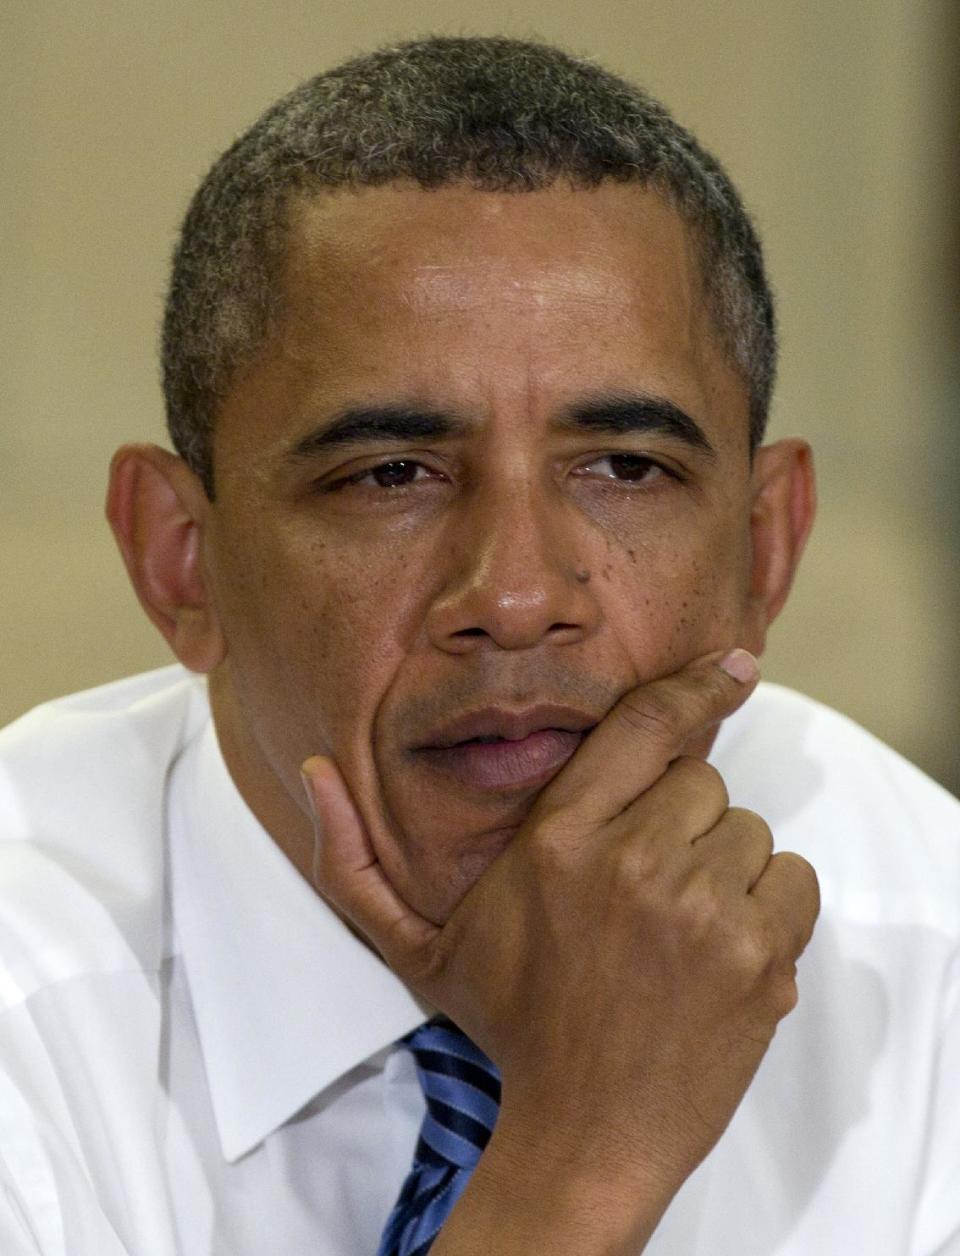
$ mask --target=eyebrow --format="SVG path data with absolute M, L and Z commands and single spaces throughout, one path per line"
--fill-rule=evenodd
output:
M 678 439 L 691 448 L 713 457 L 716 451 L 701 427 L 690 415 L 668 400 L 651 394 L 607 394 L 569 408 L 559 426 L 609 435 L 632 433 L 658 433 Z
M 289 450 L 288 457 L 294 460 L 304 459 L 329 449 L 344 446 L 386 441 L 432 440 L 462 435 L 468 430 L 468 423 L 447 413 L 423 408 L 388 404 L 351 408 L 339 413 L 327 424 L 310 432 Z
M 386 404 L 354 407 L 338 413 L 326 424 L 311 431 L 292 446 L 286 456 L 293 461 L 307 459 L 333 448 L 388 441 L 439 440 L 465 435 L 473 427 L 469 422 L 448 412 L 425 407 Z M 565 430 L 577 430 L 609 435 L 636 433 L 660 433 L 681 441 L 689 447 L 712 457 L 716 452 L 700 426 L 693 418 L 667 399 L 646 393 L 618 394 L 598 396 L 569 407 L 561 415 L 555 426 Z

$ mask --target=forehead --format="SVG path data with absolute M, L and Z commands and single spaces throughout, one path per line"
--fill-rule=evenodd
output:
M 737 443 L 746 432 L 746 390 L 721 351 L 704 295 L 698 249 L 688 227 L 657 192 L 632 185 L 603 185 L 586 191 L 557 185 L 534 193 L 494 193 L 455 184 L 428 191 L 405 183 L 301 197 L 291 207 L 275 328 L 243 389 L 274 424 L 309 413 L 311 421 L 346 404 L 414 400 L 451 408 L 528 414 L 579 400 L 579 395 L 643 390 L 665 396 L 687 412 L 706 419 L 715 410 L 732 423 Z
M 581 244 L 584 229 L 596 238 L 597 250 L 621 248 L 628 253 L 646 238 L 661 249 L 669 239 L 674 248 L 687 239 L 688 231 L 676 212 L 656 189 L 632 184 L 603 183 L 588 189 L 557 183 L 535 191 L 488 191 L 459 182 L 428 188 L 403 180 L 378 186 L 343 189 L 295 197 L 289 217 L 289 237 L 293 250 L 321 248 L 347 264 L 351 258 L 370 260 L 362 249 L 375 237 L 384 253 L 399 254 L 415 243 L 428 243 L 435 248 L 458 247 L 467 236 L 485 235 L 492 250 L 535 260 L 553 256 L 559 243 Z
M 291 210 L 283 279 L 283 296 L 298 314 L 332 293 L 315 282 L 325 273 L 334 283 L 348 281 L 368 295 L 376 288 L 381 299 L 397 296 L 415 313 L 470 314 L 480 303 L 516 306 L 617 306 L 623 314 L 638 302 L 660 302 L 664 310 L 705 313 L 700 269 L 692 235 L 675 212 L 655 191 L 634 186 L 606 184 L 590 190 L 557 185 L 532 193 L 495 193 L 452 184 L 428 191 L 402 182 L 385 186 L 297 199 Z

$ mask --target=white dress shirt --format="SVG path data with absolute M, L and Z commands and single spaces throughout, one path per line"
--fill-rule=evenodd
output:
M 424 1107 L 411 1059 L 390 1045 L 423 1020 L 428 1011 L 331 913 L 259 826 L 232 784 L 217 746 L 202 680 L 173 667 L 41 707 L 0 735 L 0 1254 L 14 1256 L 370 1256 L 408 1169 Z M 825 904 L 814 940 L 800 963 L 800 1007 L 784 1022 L 728 1132 L 676 1198 L 646 1251 L 666 1256 L 960 1256 L 960 806 L 914 769 L 840 716 L 785 690 L 765 685 L 723 729 L 713 756 L 736 801 L 770 821 L 779 847 L 801 851 L 818 867 Z

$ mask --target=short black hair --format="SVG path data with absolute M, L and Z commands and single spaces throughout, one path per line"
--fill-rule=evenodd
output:
M 175 252 L 163 327 L 162 366 L 168 428 L 175 447 L 213 496 L 212 436 L 215 414 L 237 371 L 262 343 L 275 312 L 290 198 L 323 189 L 375 186 L 408 179 L 427 189 L 458 182 L 485 191 L 533 192 L 561 180 L 576 188 L 593 188 L 606 180 L 654 186 L 692 229 L 700 251 L 705 290 L 722 347 L 749 388 L 750 445 L 754 449 L 763 437 L 776 367 L 775 314 L 757 234 L 736 190 L 718 162 L 646 92 L 594 64 L 547 45 L 502 37 L 430 37 L 360 56 L 305 82 L 270 108 L 213 166 L 189 205 Z

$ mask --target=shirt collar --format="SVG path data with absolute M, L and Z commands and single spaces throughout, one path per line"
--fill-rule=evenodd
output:
M 222 1149 L 227 1161 L 238 1159 L 344 1074 L 424 1021 L 430 1012 L 382 962 L 352 934 L 297 871 L 247 807 L 228 774 L 211 720 L 185 748 L 171 773 L 169 801 L 172 901 L 174 926 L 186 974 Z

